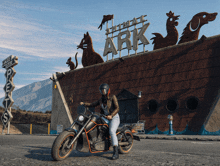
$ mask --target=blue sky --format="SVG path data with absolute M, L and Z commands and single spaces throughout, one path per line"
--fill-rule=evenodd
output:
M 79 67 L 82 67 L 81 62 L 82 50 L 77 50 L 77 46 L 83 37 L 82 35 L 88 31 L 93 40 L 94 50 L 102 56 L 106 38 L 105 33 L 106 23 L 101 31 L 97 28 L 101 22 L 103 15 L 114 14 L 114 26 L 142 15 L 147 15 L 146 19 L 151 23 L 146 31 L 145 35 L 150 42 L 145 48 L 151 52 L 153 48 L 151 37 L 153 37 L 152 33 L 157 32 L 165 36 L 167 35 L 166 28 L 167 13 L 171 10 L 176 15 L 180 15 L 177 28 L 180 37 L 186 25 L 191 19 L 196 14 L 203 11 L 211 13 L 218 12 L 216 20 L 202 27 L 200 31 L 200 36 L 204 35 L 208 37 L 220 34 L 220 0 L 183 0 L 185 1 L 171 0 L 167 1 L 163 0 L 140 0 L 136 1 L 130 0 L 113 0 L 109 1 L 101 0 L 82 0 L 80 1 L 72 0 L 0 0 L 0 62 L 9 56 L 13 55 L 18 57 L 18 65 L 15 66 L 16 74 L 14 78 L 15 90 L 31 83 L 48 79 L 54 72 L 64 72 L 69 70 L 66 64 L 67 59 L 74 56 L 77 51 L 78 53 Z M 6 70 L 0 67 L 0 97 L 4 97 L 4 93 L 3 88 L 6 81 L 4 74 Z M 102 58 L 106 61 L 106 57 Z

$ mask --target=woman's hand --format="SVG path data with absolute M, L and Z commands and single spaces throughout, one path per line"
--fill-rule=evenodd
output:
M 80 102 L 80 105 L 84 105 L 84 102 Z
M 110 120 L 112 119 L 112 115 L 110 115 L 106 116 L 107 119 Z

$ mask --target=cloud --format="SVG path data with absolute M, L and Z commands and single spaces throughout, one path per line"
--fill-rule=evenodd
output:
M 70 29 L 78 30 L 83 31 L 90 31 L 88 32 L 92 31 L 99 32 L 100 30 L 95 26 L 88 24 L 87 25 L 83 24 L 84 25 L 80 24 L 68 24 L 70 25 L 66 25 L 63 27 Z
M 31 76 L 27 78 L 23 78 L 23 80 L 40 81 L 48 79 L 52 76 L 52 73 L 48 72 L 34 73 L 23 72 L 19 74 L 24 75 L 31 75 Z
M 80 42 L 79 36 L 66 32 L 59 30 L 54 29 L 51 27 L 47 26 L 34 22 L 26 21 L 12 17 L 8 16 L 0 15 L 0 30 L 1 28 L 0 35 L 1 38 L 0 43 L 0 48 L 3 49 L 13 50 L 19 52 L 24 53 L 28 55 L 47 58 L 53 58 L 62 56 L 63 57 L 69 57 L 69 55 L 77 51 L 76 46 L 74 49 L 73 45 Z
M 42 18 L 40 19 L 36 17 L 32 17 L 26 14 L 31 12 L 32 10 L 41 11 L 46 11 L 45 16 L 50 16 L 46 14 L 55 12 L 54 14 L 65 12 L 70 12 L 63 10 L 59 10 L 55 8 L 50 8 L 49 6 L 43 7 L 36 4 L 17 2 L 9 2 L 5 1 L 4 3 L 0 4 L 0 38 L 1 36 L 0 45 L 0 49 L 2 53 L 6 50 L 9 52 L 18 52 L 18 54 L 25 54 L 22 56 L 28 56 L 28 58 L 35 57 L 46 58 L 69 57 L 74 54 L 78 51 L 76 47 L 80 42 L 83 37 L 83 34 L 89 31 L 91 36 L 92 36 L 93 42 L 105 42 L 105 37 L 96 26 L 92 25 L 93 23 L 81 24 L 77 22 L 74 24 L 69 23 L 57 26 L 53 23 L 49 24 L 42 23 L 49 20 Z M 97 43 L 94 45 L 97 47 Z M 22 10 L 24 12 L 19 12 Z
M 82 65 L 78 65 L 77 69 L 82 68 L 83 68 L 83 65 L 81 64 Z
M 65 72 L 70 70 L 69 67 L 57 66 L 55 66 L 52 71 L 53 73 L 58 72 Z
M 70 70 L 70 68 L 69 67 L 57 66 L 53 68 L 55 69 L 52 70 L 53 73 L 58 72 L 66 72 Z M 81 64 L 79 64 L 77 68 L 77 69 L 82 68 L 83 68 L 83 65 Z
M 2 89 L 5 85 L 6 84 L 0 84 L 0 89 Z
M 5 91 L 4 93 L 3 87 L 6 85 L 4 84 L 0 84 L 0 98 L 4 97 L 5 95 Z M 1 102 L 0 104 L 1 106 Z
M 76 47 L 80 42 L 83 37 L 83 35 L 74 34 L 57 30 L 47 26 L 36 23 L 20 20 L 7 16 L 0 16 L 0 36 L 3 40 L 0 40 L 0 48 L 10 50 L 16 51 L 30 56 L 34 56 L 44 58 L 70 57 L 78 51 Z M 94 42 L 103 42 L 105 37 L 100 34 L 95 33 L 98 32 L 94 26 L 87 25 L 89 26 L 85 26 L 84 30 L 94 30 L 95 32 L 90 32 Z M 73 29 L 74 28 L 80 29 L 80 31 L 84 32 L 82 27 L 78 27 L 73 25 Z
M 3 91 L 4 90 L 0 90 L 0 98 L 6 97 L 5 96 L 5 95 Z M 1 104 L 1 103 L 0 102 L 0 104 Z
M 5 73 L 7 71 L 4 69 L 0 69 L 0 73 Z
M 23 3 L 22 2 L 18 2 L 20 3 L 13 1 L 14 2 L 6 1 L 4 3 L 0 4 L 0 8 L 4 9 L 5 10 L 16 10 L 14 11 L 22 9 L 23 10 L 29 10 L 43 12 L 55 12 L 69 14 L 74 14 L 78 13 L 78 12 L 63 10 L 61 10 L 54 8 L 47 7 L 34 3 L 34 5 L 31 4 L 31 1 Z

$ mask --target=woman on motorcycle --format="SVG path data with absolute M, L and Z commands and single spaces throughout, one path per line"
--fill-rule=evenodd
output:
M 110 119 L 109 129 L 109 133 L 111 137 L 113 148 L 113 154 L 112 159 L 114 160 L 119 158 L 118 149 L 118 140 L 116 135 L 116 131 L 120 123 L 120 120 L 118 112 L 119 112 L 119 107 L 117 99 L 115 95 L 110 95 L 110 89 L 108 84 L 104 83 L 105 84 L 101 84 L 99 88 L 100 92 L 102 95 L 102 97 L 98 100 L 92 103 L 88 103 L 80 102 L 81 105 L 84 105 L 88 107 L 95 107 L 99 105 L 101 106 L 101 113 L 106 115 L 106 117 L 109 121 Z

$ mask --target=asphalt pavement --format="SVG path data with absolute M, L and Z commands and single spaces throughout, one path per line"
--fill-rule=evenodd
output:
M 51 154 L 51 147 L 57 135 L 49 136 L 51 135 L 23 134 L 15 135 L 0 135 L 0 165 L 3 166 L 31 166 L 74 166 L 78 165 L 91 166 L 107 165 L 114 166 L 141 166 L 139 165 L 148 166 L 203 166 L 201 165 L 210 166 L 215 166 L 220 165 L 220 156 L 219 152 L 220 146 L 220 141 L 199 141 L 171 140 L 161 140 L 165 137 L 172 138 L 164 135 L 152 135 L 155 136 L 160 136 L 161 139 L 141 139 L 141 141 L 134 141 L 132 149 L 128 154 L 120 154 L 118 160 L 111 160 L 112 154 L 112 148 L 109 152 L 95 153 L 85 153 L 74 150 L 73 151 L 68 158 L 62 161 L 53 161 Z M 145 138 L 144 135 L 140 136 Z
M 151 139 L 168 140 L 185 140 L 202 141 L 220 141 L 220 135 L 174 135 L 158 134 L 135 134 L 135 135 L 139 136 L 140 139 Z M 59 134 L 49 134 L 51 135 L 45 134 L 36 134 L 34 135 L 47 136 L 56 136 Z M 9 134 L 12 135 L 14 134 Z M 25 134 L 28 135 L 30 134 Z M 1 132 L 0 134 L 1 136 Z

